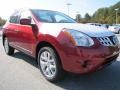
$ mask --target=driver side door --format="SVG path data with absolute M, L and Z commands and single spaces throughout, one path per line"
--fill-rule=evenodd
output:
M 19 48 L 26 53 L 30 55 L 33 55 L 33 53 L 35 46 L 36 40 L 36 36 L 37 34 L 36 33 L 38 30 L 34 28 L 33 28 L 32 24 L 30 25 L 26 25 L 20 24 L 18 27 L 19 31 L 20 29 L 21 34 L 19 42 Z M 30 12 L 28 11 L 24 11 L 20 13 L 22 14 L 21 15 L 20 20 L 25 19 L 31 19 L 32 22 L 32 17 Z M 34 26 L 36 26 L 35 23 Z

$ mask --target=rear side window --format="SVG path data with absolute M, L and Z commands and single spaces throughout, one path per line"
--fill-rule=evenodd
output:
M 14 23 L 18 24 L 19 22 L 20 16 L 19 12 L 14 13 L 10 18 L 9 21 L 10 23 Z
M 18 23 L 18 16 L 11 16 L 9 22 L 12 23 Z

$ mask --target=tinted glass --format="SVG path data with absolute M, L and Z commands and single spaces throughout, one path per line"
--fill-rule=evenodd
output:
M 27 11 L 23 11 L 22 10 L 20 19 L 24 18 L 23 19 L 25 18 L 30 19 L 32 18 L 30 12 L 26 10 Z
M 38 19 L 39 20 L 42 22 L 51 23 L 76 23 L 73 19 L 66 15 L 65 14 L 53 11 L 41 10 L 32 10 L 33 13 Z
M 43 12 L 37 12 L 37 15 L 40 21 L 43 22 L 49 22 L 49 23 L 53 22 L 53 21 L 50 14 L 46 12 L 42 11 Z
M 15 24 L 19 23 L 20 15 L 20 13 L 18 12 L 14 12 L 14 13 L 10 18 L 9 22 L 12 23 L 17 23 Z

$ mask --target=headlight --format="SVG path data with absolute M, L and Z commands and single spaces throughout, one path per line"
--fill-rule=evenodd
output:
M 67 31 L 66 29 L 63 31 L 67 34 L 74 45 L 81 46 L 89 47 L 95 44 L 94 43 L 94 42 L 92 38 L 76 30 L 68 29 Z

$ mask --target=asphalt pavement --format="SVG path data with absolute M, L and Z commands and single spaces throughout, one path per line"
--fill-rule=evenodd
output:
M 20 52 L 16 51 L 14 55 L 13 56 L 9 56 L 5 54 L 1 41 L 1 38 L 0 41 L 0 90 L 120 90 L 120 56 L 116 62 L 104 69 L 91 74 L 83 75 L 68 74 L 65 79 L 61 82 L 54 84 L 47 81 L 44 78 L 41 74 L 38 68 L 36 61 L 32 58 Z M 118 37 L 120 36 L 118 35 L 117 35 Z

